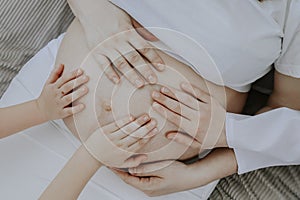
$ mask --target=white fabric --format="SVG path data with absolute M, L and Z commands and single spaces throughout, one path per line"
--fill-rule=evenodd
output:
M 272 166 L 291 165 L 300 165 L 300 118 L 300 111 L 297 111 L 286 108 L 280 108 L 259 115 L 253 116 L 240 115 L 227 113 L 226 126 L 227 140 L 229 147 L 234 149 L 238 165 L 238 173 L 241 174 L 258 169 Z
M 110 0 L 114 3 L 125 10 L 145 27 L 157 27 L 169 29 L 185 34 L 197 43 L 203 46 L 216 63 L 225 85 L 238 91 L 245 92 L 250 89 L 250 84 L 267 73 L 271 69 L 270 65 L 276 62 L 276 68 L 282 73 L 296 77 L 300 77 L 300 55 L 299 51 L 300 39 L 300 35 L 299 31 L 300 25 L 300 0 L 291 0 L 290 6 L 288 0 L 279 0 L 265 1 L 259 4 L 258 0 L 236 0 L 226 1 L 212 0 L 208 1 L 200 0 L 191 0 L 187 1 L 177 0 L 153 0 L 149 1 L 131 0 Z M 194 66 L 194 70 L 206 79 L 220 85 L 219 80 L 214 75 L 207 73 L 207 65 L 202 65 L 194 51 L 199 50 L 188 45 L 184 46 L 171 34 L 167 37 L 158 31 L 154 31 L 155 35 L 164 43 Z M 194 57 L 189 54 L 194 53 Z
M 275 63 L 275 68 L 281 73 L 294 77 L 300 78 L 300 0 L 273 0 L 260 3 L 256 0 L 207 1 L 195 0 L 191 1 L 173 0 L 154 0 L 150 1 L 128 0 L 110 0 L 125 10 L 145 27 L 158 27 L 176 30 L 187 35 L 205 47 L 214 60 L 224 80 L 225 85 L 239 91 L 245 92 L 250 88 L 250 84 L 268 72 L 271 64 Z M 231 114 L 227 114 L 226 125 L 227 139 L 230 147 L 234 149 L 238 163 L 238 172 L 243 173 L 260 168 L 278 165 L 300 164 L 300 149 L 299 145 L 300 137 L 300 116 L 299 112 L 283 108 L 254 117 Z M 155 32 L 156 36 L 164 43 L 193 65 L 195 70 L 206 79 L 218 84 L 218 80 L 206 72 L 206 65 L 201 66 L 189 55 L 193 49 L 186 49 L 176 40 L 163 37 L 159 32 Z
M 61 120 L 53 122 L 49 122 L 23 131 L 10 137 L 0 140 L 0 158 L 1 162 L 0 167 L 0 199 L 17 199 L 30 200 L 37 199 L 47 186 L 53 179 L 80 145 L 80 142 L 70 133 Z M 193 190 L 165 196 L 154 198 L 150 198 L 139 191 L 126 184 L 120 179 L 107 169 L 102 167 L 95 175 L 82 192 L 79 199 L 84 200 L 96 200 L 100 199 L 111 200 L 138 200 L 142 199 L 165 200 L 196 200 L 207 199 L 217 183 L 216 181 L 204 187 Z M 14 79 L 0 101 L 0 107 L 4 107 L 24 102 L 38 97 L 40 93 L 48 75 L 52 69 L 54 64 L 57 51 L 63 36 L 59 37 L 61 38 L 52 41 L 25 65 L 19 73 Z

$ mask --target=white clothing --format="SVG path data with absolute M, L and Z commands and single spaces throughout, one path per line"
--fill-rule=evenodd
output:
M 184 1 L 180 0 L 153 0 L 149 1 L 131 0 L 110 0 L 114 3 L 125 10 L 145 27 L 158 27 L 176 30 L 187 35 L 203 46 L 216 63 L 226 86 L 242 92 L 248 91 L 251 83 L 263 76 L 270 70 L 270 65 L 274 63 L 276 70 L 283 74 L 298 78 L 300 78 L 300 0 L 273 0 L 260 3 L 256 0 L 227 0 L 222 1 L 216 0 L 205 1 L 197 0 Z M 300 164 L 300 112 L 285 108 L 281 108 L 258 116 L 246 116 L 227 113 L 226 126 L 227 140 L 230 147 L 234 149 L 238 164 L 238 172 L 243 173 L 257 169 L 271 166 Z M 193 49 L 185 48 L 178 40 L 174 40 L 170 34 L 167 38 L 159 32 L 154 31 L 155 35 L 170 48 L 193 65 L 194 70 L 206 79 L 219 85 L 217 78 L 209 73 L 206 65 L 200 65 L 196 58 L 189 55 Z
M 72 135 L 64 125 L 63 120 L 59 120 L 46 123 L 33 127 L 11 136 L 0 140 L 0 199 L 13 199 L 32 200 L 37 199 L 62 168 L 79 146 L 80 142 Z M 47 78 L 53 67 L 58 49 L 63 36 L 52 41 L 40 51 L 25 65 L 14 79 L 0 101 L 0 107 L 5 107 L 31 100 L 38 97 Z M 154 198 L 150 198 L 134 188 L 126 184 L 108 169 L 102 167 L 93 177 L 84 189 L 79 198 L 81 200 L 96 200 L 100 199 L 111 200 L 172 200 L 187 200 L 185 199 L 198 200 L 207 199 L 217 183 L 216 181 L 204 187 L 189 191 Z M 16 116 L 20 118 L 25 116 Z
M 238 173 L 241 174 L 258 169 L 272 166 L 293 165 L 300 165 L 300 111 L 297 111 L 286 108 L 280 108 L 255 116 L 250 116 L 233 114 L 227 113 L 226 128 L 227 140 L 229 147 L 234 149 L 238 165 Z
M 149 1 L 131 0 L 110 0 L 115 4 L 122 8 L 145 27 L 156 27 L 174 30 L 186 35 L 200 45 L 204 47 L 215 62 L 222 77 L 225 86 L 229 87 L 241 92 L 247 92 L 250 88 L 251 83 L 263 76 L 271 69 L 271 64 L 275 63 L 275 67 L 280 72 L 292 76 L 300 78 L 300 52 L 299 48 L 300 40 L 300 0 L 291 0 L 290 5 L 288 0 L 277 0 L 267 1 L 260 3 L 256 0 L 227 0 L 223 1 L 215 0 L 206 1 L 202 0 L 191 0 L 187 1 L 177 0 L 153 0 Z M 179 55 L 192 64 L 194 70 L 206 79 L 217 84 L 221 84 L 217 77 L 210 73 L 208 67 L 202 64 L 196 51 L 200 50 L 189 45 L 184 46 L 177 37 L 171 34 L 166 35 L 162 32 L 153 30 L 154 34 L 165 44 Z

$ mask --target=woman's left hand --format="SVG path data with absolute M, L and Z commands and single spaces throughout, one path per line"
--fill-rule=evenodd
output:
M 153 109 L 179 128 L 179 133 L 175 132 L 171 132 L 166 135 L 168 139 L 173 139 L 177 142 L 185 145 L 190 144 L 193 148 L 210 149 L 217 147 L 226 147 L 227 145 L 225 131 L 225 121 L 226 111 L 222 105 L 214 98 L 200 89 L 187 83 L 182 83 L 181 86 L 182 91 L 170 88 L 162 87 L 160 91 L 153 91 L 152 97 L 154 100 Z M 186 133 L 188 134 L 178 134 L 182 132 Z
M 172 193 L 191 189 L 199 186 L 201 179 L 199 179 L 194 168 L 189 165 L 186 165 L 178 161 L 163 161 L 149 164 L 144 164 L 137 167 L 129 169 L 129 173 L 121 171 L 112 170 L 127 183 L 131 185 L 140 190 L 149 196 L 158 196 Z

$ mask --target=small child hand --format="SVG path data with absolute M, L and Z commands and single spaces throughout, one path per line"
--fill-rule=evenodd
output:
M 45 117 L 45 121 L 53 120 L 57 119 L 61 119 L 80 112 L 84 109 L 84 104 L 79 104 L 75 106 L 71 106 L 72 103 L 88 93 L 88 88 L 84 84 L 90 79 L 85 75 L 81 69 L 74 70 L 74 71 L 63 74 L 64 69 L 64 65 L 61 65 L 53 70 L 45 84 L 41 94 L 36 101 L 41 114 Z
M 135 153 L 148 143 L 152 138 L 152 137 L 158 133 L 157 124 L 155 120 L 150 118 L 148 115 L 145 114 L 135 119 L 132 117 L 127 117 L 97 129 L 87 140 L 84 145 L 91 155 L 103 164 L 110 167 L 125 168 L 135 167 L 147 159 L 147 155 L 143 154 L 137 154 Z

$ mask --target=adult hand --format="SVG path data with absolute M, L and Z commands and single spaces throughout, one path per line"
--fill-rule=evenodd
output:
M 147 155 L 139 155 L 135 153 L 146 144 L 152 137 L 158 133 L 158 129 L 156 127 L 157 122 L 153 119 L 149 119 L 151 118 L 145 114 L 135 119 L 132 117 L 126 117 L 122 119 L 97 129 L 87 140 L 84 145 L 89 152 L 100 162 L 104 165 L 111 167 L 125 168 L 138 166 L 139 164 L 147 159 Z
M 226 111 L 222 105 L 215 99 L 205 92 L 198 88 L 187 83 L 182 83 L 181 86 L 182 91 L 164 87 L 162 87 L 160 91 L 154 91 L 152 95 L 154 101 L 153 106 L 154 110 L 164 117 L 169 121 L 183 130 L 184 134 L 175 132 L 171 132 L 166 135 L 167 137 L 185 145 L 191 145 L 195 148 L 207 149 L 211 149 L 215 147 L 226 147 L 227 145 L 225 131 L 225 117 Z
M 143 164 L 135 168 L 129 169 L 129 173 L 122 171 L 113 170 L 123 181 L 142 191 L 149 196 L 158 196 L 192 189 L 203 186 L 214 181 L 232 174 L 237 171 L 237 166 L 234 154 L 230 149 L 225 148 L 223 149 L 217 149 L 212 151 L 209 155 L 193 164 L 187 165 L 177 161 L 164 161 L 148 164 Z
M 199 174 L 196 174 L 196 170 L 192 167 L 184 164 L 178 161 L 163 161 L 155 163 L 142 165 L 136 168 L 129 169 L 130 174 L 122 171 L 113 171 L 118 175 L 127 183 L 142 191 L 149 196 L 158 196 L 172 193 L 191 189 L 199 186 L 200 180 Z
M 119 83 L 120 77 L 117 71 L 123 75 L 133 84 L 137 87 L 142 87 L 145 83 L 145 79 L 148 83 L 153 84 L 157 82 L 157 77 L 153 70 L 153 66 L 156 70 L 160 71 L 164 70 L 164 63 L 153 46 L 140 35 L 140 33 L 149 38 L 150 35 L 143 29 L 139 27 L 139 34 L 133 26 L 131 19 L 128 14 L 108 1 L 97 2 L 95 8 L 99 3 L 100 7 L 97 8 L 95 16 L 93 14 L 85 15 L 83 17 L 79 16 L 80 21 L 83 26 L 85 32 L 89 47 L 92 50 L 95 46 L 94 57 L 103 69 L 108 78 L 115 83 Z

